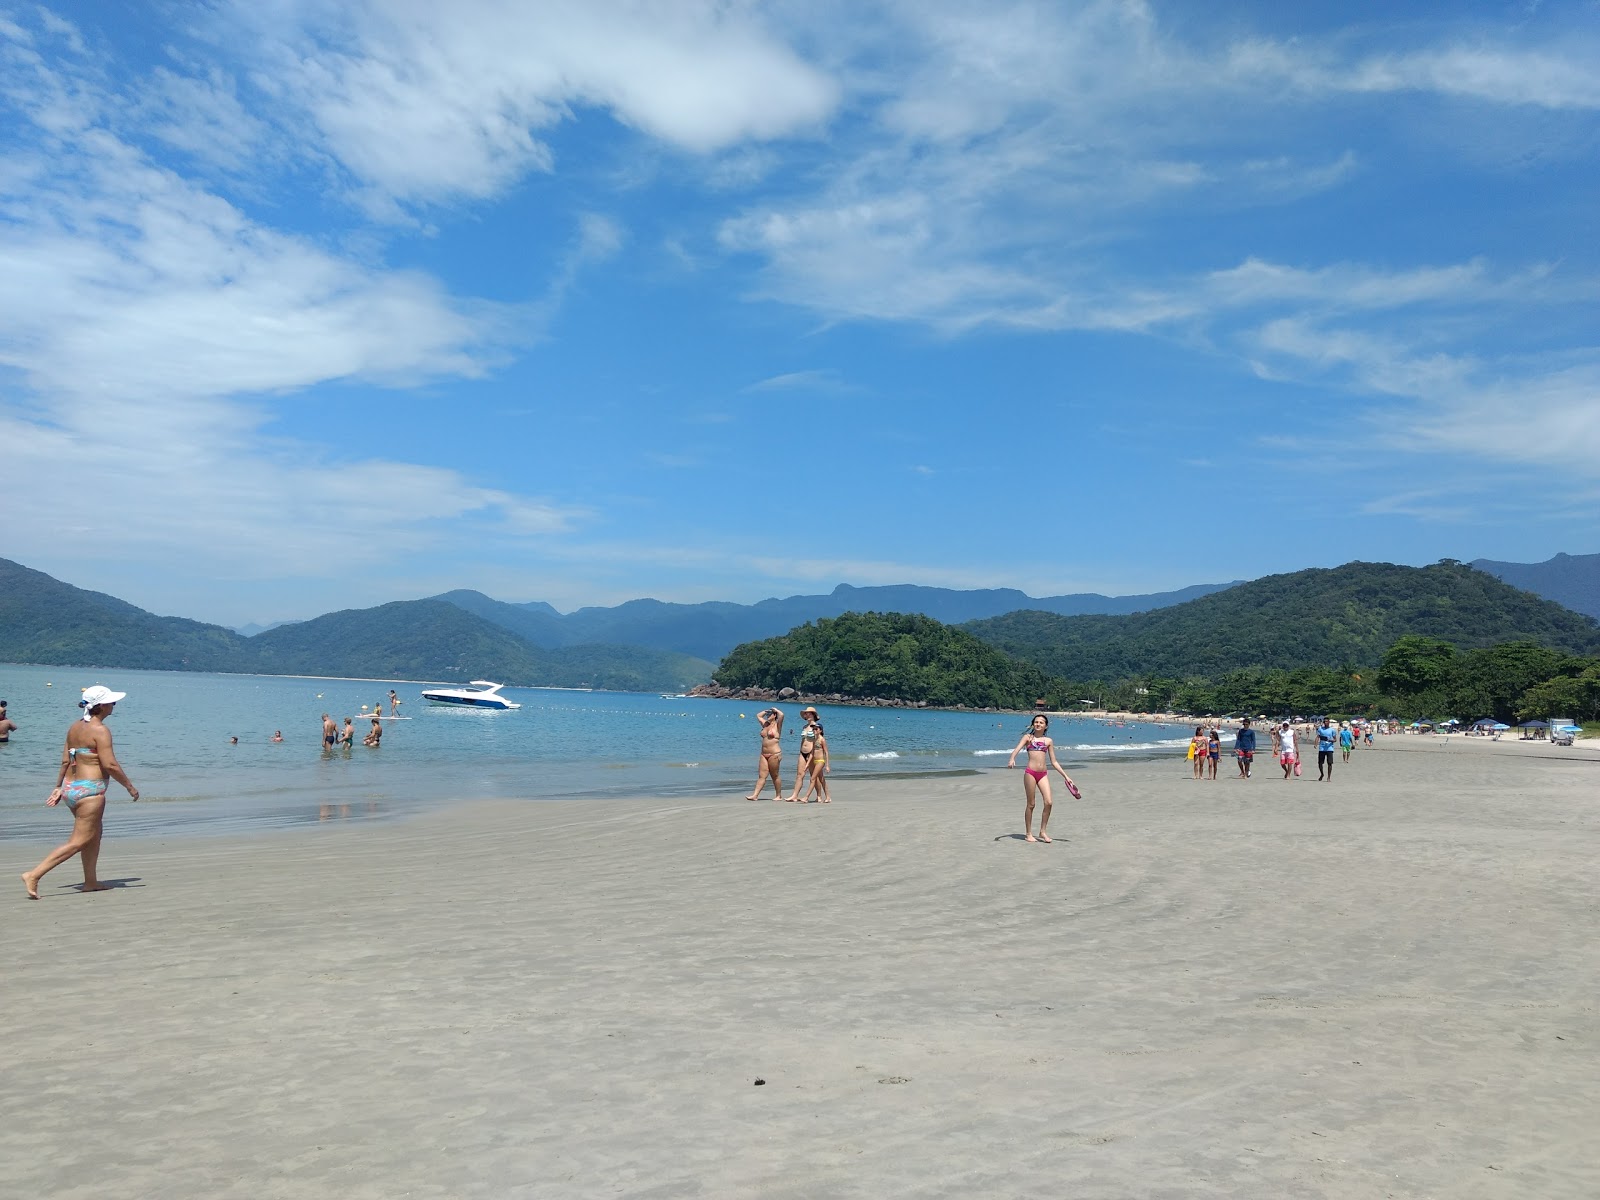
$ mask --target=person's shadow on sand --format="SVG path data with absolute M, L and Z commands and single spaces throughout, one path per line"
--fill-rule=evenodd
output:
M 996 836 L 993 841 L 997 842 L 1003 840 L 1013 840 L 1021 842 L 1027 842 L 1026 834 L 1011 833 Z M 1067 841 L 1063 836 L 1058 838 L 1052 838 L 1050 842 L 1042 844 L 1054 844 Z
M 100 880 L 101 891 L 148 886 L 142 882 L 142 877 L 125 877 L 121 878 Z M 70 885 L 65 885 L 67 889 L 82 894 L 86 894 L 83 883 Z

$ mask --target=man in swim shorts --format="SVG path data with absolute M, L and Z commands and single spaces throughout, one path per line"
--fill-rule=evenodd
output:
M 5 743 L 9 741 L 9 735 L 19 727 L 9 718 L 7 711 L 7 704 L 6 700 L 0 700 L 0 743 Z
M 1256 746 L 1256 732 L 1251 726 L 1250 718 L 1246 717 L 1242 720 L 1241 725 L 1235 736 L 1235 750 L 1241 778 L 1249 778 Z
M 334 748 L 338 738 L 338 730 L 336 724 L 326 712 L 322 714 L 322 740 L 324 749 L 330 750 Z

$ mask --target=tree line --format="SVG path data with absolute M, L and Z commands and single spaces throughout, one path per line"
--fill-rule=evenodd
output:
M 1374 665 L 1242 667 L 1214 675 L 1168 673 L 1132 674 L 1112 680 L 1073 680 L 1049 673 L 998 650 L 964 631 L 918 615 L 865 613 L 811 622 L 783 636 L 739 645 L 714 672 L 718 683 L 734 687 L 793 688 L 804 694 L 899 700 L 943 706 L 1030 708 L 1040 701 L 1057 711 L 1092 706 L 1133 711 L 1302 715 L 1492 718 L 1511 724 L 1529 718 L 1565 715 L 1580 720 L 1600 720 L 1600 658 L 1569 654 L 1526 639 L 1464 650 L 1444 639 L 1412 634 L 1394 640 Z

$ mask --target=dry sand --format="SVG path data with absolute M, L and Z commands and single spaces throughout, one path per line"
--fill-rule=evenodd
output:
M 0 915 L 5 954 L 0 1159 L 7 1194 L 52 1197 L 1140 1197 L 1574 1197 L 1600 1196 L 1600 953 L 1595 936 L 1600 827 L 1600 752 L 1397 737 L 1339 767 L 1333 784 L 1284 783 L 1264 760 L 1254 781 L 1192 782 L 1183 759 L 1083 769 L 1084 801 L 1057 803 L 1054 846 L 1019 841 L 1021 774 L 838 785 L 831 807 L 709 800 L 472 805 L 394 825 L 334 825 L 244 839 L 118 840 L 113 819 L 101 871 L 118 889 L 80 896 L 75 863 L 48 877 L 37 904 L 14 882 Z

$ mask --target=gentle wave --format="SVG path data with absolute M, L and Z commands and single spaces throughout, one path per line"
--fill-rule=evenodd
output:
M 856 757 L 859 761 L 882 760 L 897 759 L 902 756 L 894 751 L 884 751 L 886 752 L 868 753 L 861 754 Z
M 976 750 L 972 752 L 974 756 L 995 756 L 1008 754 L 1009 752 L 1003 749 L 985 749 L 981 750 Z
M 1142 742 L 1128 742 L 1109 744 L 1075 744 L 1069 748 L 1078 751 L 1098 751 L 1111 752 L 1148 751 L 1153 749 L 1188 745 L 1189 739 L 1178 739 Z

